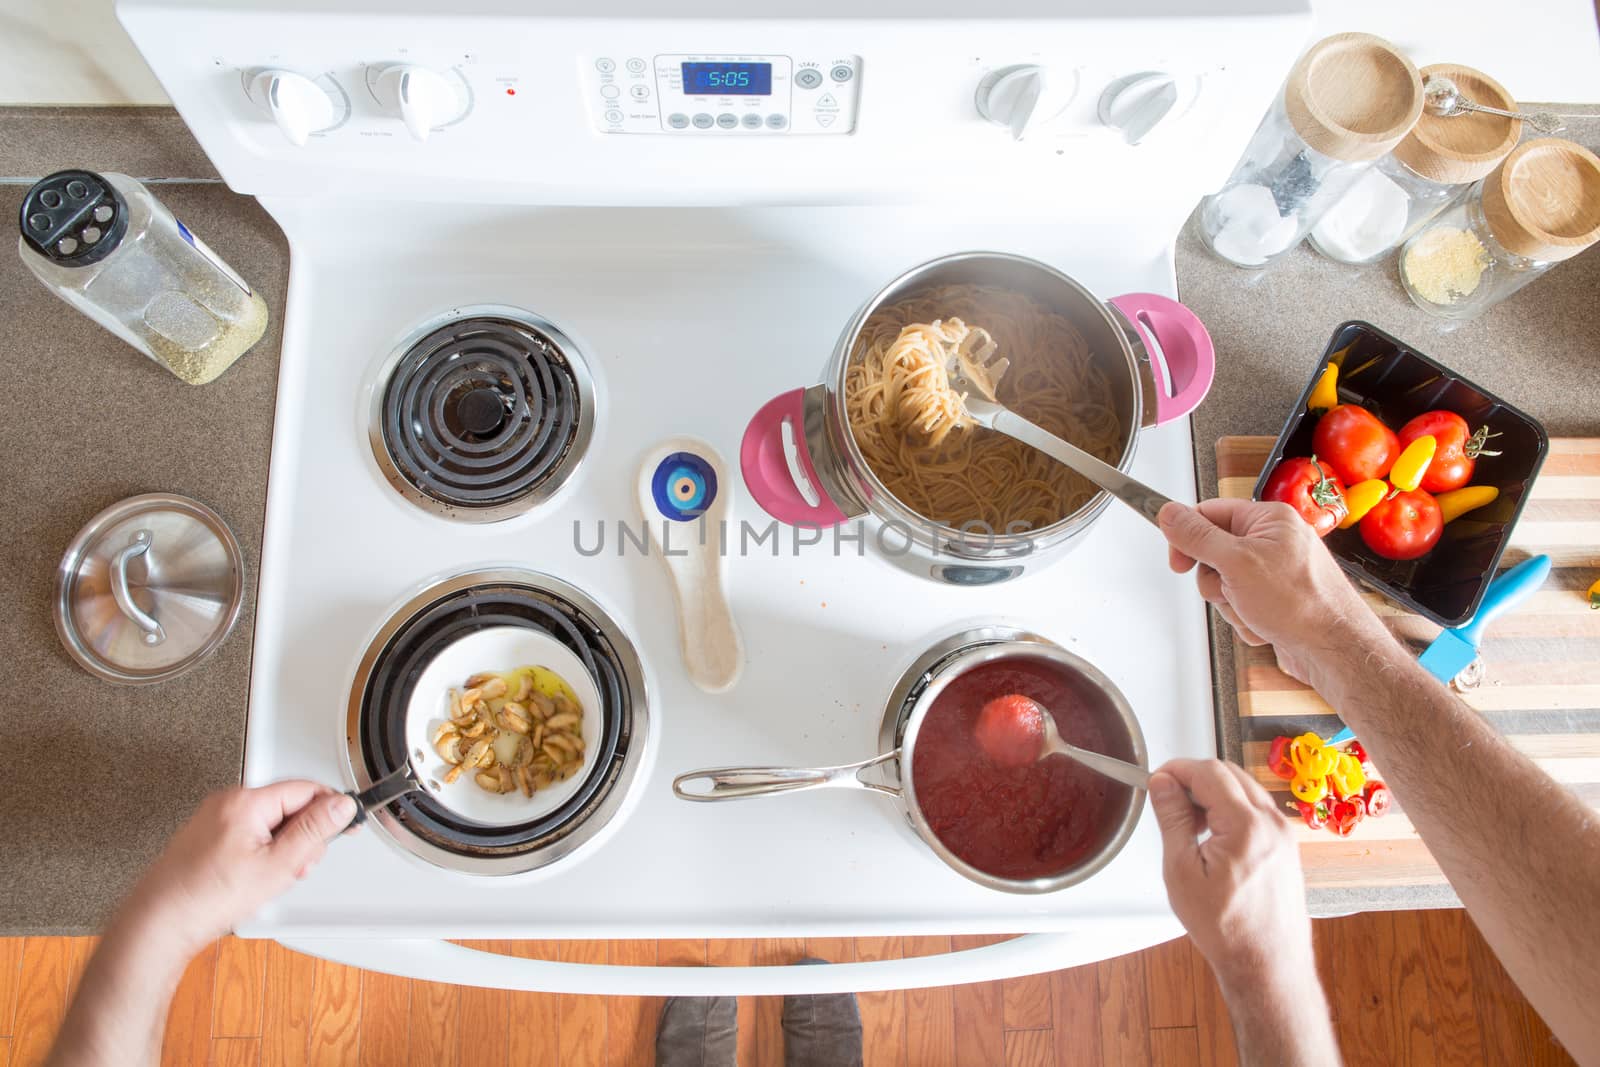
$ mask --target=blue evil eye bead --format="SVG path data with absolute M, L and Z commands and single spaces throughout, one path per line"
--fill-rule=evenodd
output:
M 699 517 L 710 507 L 716 497 L 718 489 L 715 471 L 703 458 L 692 453 L 678 452 L 668 455 L 659 463 L 652 478 L 652 495 L 657 509 L 665 518 L 675 521 L 689 521 Z

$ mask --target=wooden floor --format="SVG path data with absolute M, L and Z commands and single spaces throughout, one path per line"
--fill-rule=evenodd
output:
M 397 979 L 300 956 L 273 943 L 230 939 L 215 944 L 189 967 L 170 1016 L 162 1062 L 180 1065 L 399 1064 L 434 1065 L 650 1064 L 658 1000 L 522 994 Z M 1164 1067 L 1236 1063 L 1227 1017 L 1207 967 L 1185 939 L 1137 954 L 1050 975 L 948 988 L 861 995 L 867 1065 L 1001 1065 L 1152 1064 Z M 1318 956 L 1347 1063 L 1354 1065 L 1570 1064 L 1570 1060 L 1510 982 L 1461 911 L 1369 914 L 1317 922 Z M 950 938 L 740 941 L 480 942 L 473 944 L 516 955 L 587 962 L 708 964 L 789 963 L 808 954 L 834 960 L 886 958 L 947 951 Z M 41 1063 L 94 945 L 89 938 L 0 939 L 0 1067 L 29 1067 Z M 780 1000 L 755 998 L 740 1002 L 740 1065 L 782 1064 Z M 954 938 L 956 948 L 995 940 Z

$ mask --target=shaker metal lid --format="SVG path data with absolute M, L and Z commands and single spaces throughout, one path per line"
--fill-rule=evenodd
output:
M 56 628 L 68 652 L 88 671 L 111 682 L 142 685 L 167 679 L 187 671 L 219 646 L 235 626 L 243 601 L 243 560 L 237 541 L 222 518 L 200 502 L 170 494 L 145 494 L 122 500 L 93 517 L 67 547 L 56 573 L 54 607 Z
M 1289 75 L 1284 88 L 1284 103 L 1289 121 L 1306 144 L 1317 151 L 1342 161 L 1370 161 L 1386 154 L 1409 133 L 1422 113 L 1424 98 L 1422 80 L 1414 64 L 1390 42 L 1368 33 L 1338 33 L 1317 42 L 1299 59 Z

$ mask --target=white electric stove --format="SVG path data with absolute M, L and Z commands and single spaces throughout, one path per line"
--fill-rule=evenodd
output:
M 830 790 L 726 805 L 687 805 L 670 793 L 674 774 L 718 764 L 841 764 L 874 755 L 890 689 L 918 653 L 972 623 L 1020 626 L 1086 656 L 1124 691 L 1141 721 L 1152 763 L 1216 751 L 1205 613 L 1189 579 L 1168 574 L 1160 535 L 1127 509 L 1112 507 L 1063 563 L 1002 585 L 964 590 L 915 577 L 847 541 L 797 545 L 793 530 L 727 560 L 729 594 L 747 657 L 737 686 L 713 697 L 691 685 L 682 663 L 672 590 L 660 560 L 616 549 L 616 522 L 635 521 L 637 464 L 653 444 L 682 433 L 709 441 L 736 472 L 741 432 L 765 400 L 817 380 L 842 328 L 858 305 L 907 267 L 952 251 L 992 248 L 1057 265 L 1105 298 L 1133 290 L 1175 295 L 1172 241 L 1193 202 L 1223 178 L 1305 38 L 1309 18 L 1292 0 L 1219 0 L 1200 11 L 1166 4 L 988 4 L 805 2 L 754 15 L 706 0 L 668 19 L 635 2 L 597 19 L 573 3 L 403 3 L 321 5 L 122 0 L 120 16 L 230 187 L 257 196 L 289 236 L 292 258 L 260 584 L 244 773 L 247 785 L 298 775 L 350 787 L 345 738 L 352 681 L 371 639 L 408 597 L 449 576 L 497 567 L 542 572 L 579 591 L 639 658 L 632 772 L 603 831 L 556 864 L 501 877 L 428 863 L 379 826 L 336 843 L 315 871 L 241 930 L 367 967 L 479 984 L 600 992 L 764 992 L 936 984 L 1055 968 L 1134 950 L 1177 933 L 1161 884 L 1159 834 L 1148 816 L 1112 865 L 1082 885 L 1036 898 L 995 892 L 962 879 L 920 844 L 891 800 Z M 529 313 L 557 333 L 587 369 L 589 436 L 549 497 L 480 523 L 402 493 L 374 447 L 374 399 L 397 355 L 429 327 L 485 304 Z M 830 936 L 981 932 L 1045 934 L 950 957 L 821 968 L 627 969 L 487 958 L 436 939 Z M 1192 436 L 1183 421 L 1142 434 L 1133 473 L 1178 499 L 1195 498 Z M 732 521 L 770 524 L 734 476 Z

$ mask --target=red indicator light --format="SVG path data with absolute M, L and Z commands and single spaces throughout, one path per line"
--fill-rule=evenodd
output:
M 506 95 L 511 96 L 515 96 L 517 91 L 513 88 L 506 88 Z

